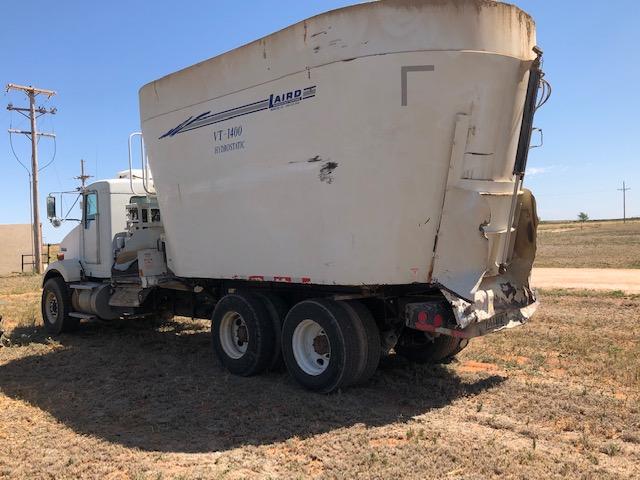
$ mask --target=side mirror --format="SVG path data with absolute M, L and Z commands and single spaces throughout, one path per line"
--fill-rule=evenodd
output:
M 47 198 L 47 217 L 50 221 L 55 218 L 57 217 L 56 212 L 56 200 L 54 196 L 50 195 Z

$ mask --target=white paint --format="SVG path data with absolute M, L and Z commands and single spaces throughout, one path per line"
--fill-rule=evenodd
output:
M 149 84 L 140 90 L 141 123 L 165 227 L 169 268 L 181 277 L 227 278 L 276 277 L 310 278 L 313 283 L 351 285 L 429 282 L 437 229 L 443 223 L 435 266 L 435 278 L 455 291 L 468 293 L 480 282 L 485 271 L 493 272 L 502 250 L 501 235 L 505 230 L 514 183 L 511 178 L 535 33 L 532 21 L 514 6 L 481 2 L 397 1 L 370 3 L 327 13 Z M 162 135 L 191 117 L 230 110 L 285 92 L 316 86 L 316 96 L 276 111 L 268 109 L 162 139 Z M 433 65 L 435 70 L 409 73 L 407 84 L 407 106 L 401 106 L 401 67 Z M 460 113 L 465 117 L 459 150 L 452 156 L 454 132 Z M 216 131 L 242 126 L 242 136 L 218 141 Z M 490 217 L 495 239 L 484 238 L 479 226 Z M 320 174 L 330 161 L 338 164 L 330 176 Z M 216 154 L 215 146 L 237 145 L 227 153 Z
M 115 234 L 126 231 L 126 207 L 133 195 L 131 191 L 129 179 L 119 178 L 95 182 L 87 187 L 86 192 L 98 192 L 98 215 L 95 221 L 91 221 L 88 229 L 83 221 L 73 229 L 61 242 L 61 250 L 65 255 L 65 262 L 72 261 L 81 265 L 86 277 L 105 278 L 110 278 L 113 261 L 113 241 Z M 46 270 L 68 271 L 69 267 L 65 267 L 59 262 L 53 262 Z M 142 180 L 134 180 L 134 188 L 138 191 L 142 190 Z M 77 280 L 74 275 L 70 275 L 70 279 Z M 65 280 L 69 281 L 66 276 Z

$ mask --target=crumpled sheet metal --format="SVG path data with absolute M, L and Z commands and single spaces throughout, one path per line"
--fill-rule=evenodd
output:
M 476 292 L 473 304 L 443 289 L 442 293 L 451 305 L 458 325 L 462 330 L 477 323 L 486 321 L 499 316 L 502 320 L 493 331 L 497 331 L 522 325 L 530 319 L 539 306 L 535 293 L 528 285 L 518 285 L 508 275 L 495 277 L 485 278 Z

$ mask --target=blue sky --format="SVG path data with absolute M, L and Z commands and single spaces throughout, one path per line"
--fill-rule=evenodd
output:
M 53 3 L 43 0 L 24 0 L 3 5 L 0 35 L 0 83 L 30 84 L 59 91 L 52 101 L 39 103 L 59 108 L 58 115 L 42 117 L 39 130 L 54 131 L 58 135 L 56 161 L 41 173 L 42 209 L 46 192 L 74 188 L 81 158 L 85 159 L 91 175 L 106 178 L 127 167 L 127 134 L 139 129 L 137 94 L 140 85 L 253 40 L 322 11 L 354 3 L 347 1 L 251 0 L 187 1 L 176 3 L 156 1 L 130 1 L 90 2 L 74 0 Z M 638 147 L 640 99 L 638 31 L 640 9 L 633 0 L 614 0 L 606 2 L 522 0 L 514 2 L 534 16 L 537 22 L 539 43 L 545 52 L 545 70 L 554 90 L 552 99 L 537 116 L 536 125 L 544 129 L 545 148 L 532 150 L 526 183 L 537 196 L 542 219 L 571 219 L 584 210 L 593 218 L 621 217 L 621 193 L 617 191 L 624 179 L 633 188 L 627 195 L 628 214 L 640 216 L 640 155 Z M 12 156 L 5 127 L 28 128 L 27 120 L 4 109 L 6 103 L 25 104 L 24 96 L 16 92 L 0 95 L 0 161 L 2 165 L 0 223 L 25 223 L 29 221 L 29 199 L 27 174 Z M 14 146 L 20 159 L 29 163 L 30 149 L 26 138 L 14 138 Z M 41 165 L 53 156 L 53 141 L 42 138 L 40 145 Z M 54 230 L 44 221 L 45 241 L 58 242 L 66 228 Z M 27 28 L 31 12 L 39 12 L 30 34 Z

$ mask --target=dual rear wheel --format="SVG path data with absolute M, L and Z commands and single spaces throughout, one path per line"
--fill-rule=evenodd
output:
M 336 301 L 328 299 L 316 299 L 301 302 L 294 306 L 286 317 L 282 332 L 282 353 L 289 372 L 296 381 L 308 389 L 327 393 L 352 385 L 366 382 L 374 373 L 378 365 L 381 353 L 379 331 L 371 315 L 363 305 L 356 301 Z
M 231 373 L 242 376 L 251 376 L 267 370 L 275 361 L 274 357 L 278 354 L 276 340 L 278 333 L 265 301 L 253 294 L 229 294 L 222 298 L 217 304 L 212 317 L 212 338 L 214 350 L 224 365 Z
M 327 393 L 368 380 L 377 368 L 381 353 L 379 330 L 369 311 L 360 302 L 325 299 L 306 300 L 297 304 L 284 316 L 286 309 L 277 297 L 248 294 L 230 294 L 221 299 L 214 311 L 212 319 L 212 339 L 215 352 L 228 370 L 237 375 L 248 376 L 276 368 L 284 362 L 289 372 L 296 381 L 308 389 Z

